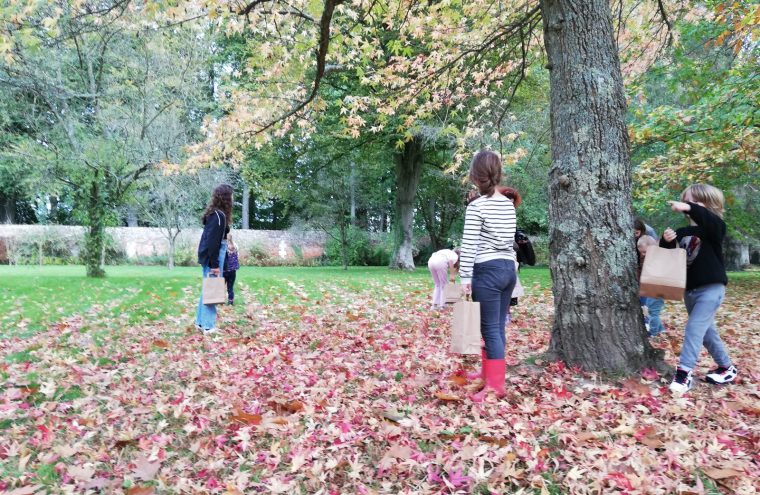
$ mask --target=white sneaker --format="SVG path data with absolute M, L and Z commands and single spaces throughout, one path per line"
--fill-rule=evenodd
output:
M 678 368 L 675 376 L 669 387 L 670 391 L 675 394 L 683 394 L 689 391 L 693 386 L 692 371 L 686 371 Z
M 206 335 L 212 334 L 217 332 L 217 329 L 215 328 L 211 328 L 209 329 L 203 329 L 202 332 L 205 336 Z
M 738 370 L 735 366 L 731 365 L 730 367 L 720 367 L 710 371 L 705 377 L 705 381 L 714 384 L 726 384 L 734 381 L 738 374 Z

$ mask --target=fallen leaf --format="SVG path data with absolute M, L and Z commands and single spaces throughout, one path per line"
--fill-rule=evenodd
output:
M 91 480 L 95 472 L 95 468 L 91 466 L 69 466 L 67 470 L 70 476 L 76 479 L 81 481 L 86 482 Z
M 450 376 L 449 375 L 448 381 L 455 384 L 455 385 L 462 386 L 463 386 L 469 383 L 466 377 L 461 375 L 454 374 Z
M 165 340 L 159 339 L 155 339 L 152 343 L 153 346 L 156 347 L 165 349 L 169 347 L 169 345 Z
M 231 421 L 248 425 L 260 425 L 262 417 L 258 414 L 250 414 L 238 409 L 235 409 L 233 414 L 230 418 Z
M 598 436 L 595 432 L 589 431 L 584 431 L 575 436 L 577 442 L 581 443 L 590 440 L 594 439 Z
M 715 468 L 710 468 L 703 471 L 707 476 L 714 480 L 719 480 L 732 477 L 743 476 L 744 474 L 743 472 L 728 468 L 721 468 L 723 469 Z
M 435 393 L 435 397 L 439 400 L 444 401 L 459 401 L 463 400 L 459 397 L 455 395 L 439 391 Z
M 136 479 L 141 479 L 147 481 L 154 479 L 161 466 L 161 462 L 150 462 L 147 457 L 140 456 L 135 462 L 135 466 L 133 473 Z
M 390 421 L 397 423 L 405 418 L 405 416 L 395 412 L 389 411 L 384 411 L 382 414 L 383 418 Z
M 154 487 L 132 487 L 126 490 L 126 495 L 155 495 Z
M 34 494 L 39 490 L 43 488 L 41 485 L 36 485 L 32 486 L 29 486 L 17 488 L 13 490 L 6 492 L 1 495 L 30 495 Z
M 620 383 L 623 387 L 631 391 L 644 395 L 651 395 L 651 389 L 648 385 L 641 383 L 638 378 L 629 378 Z
M 117 440 L 114 445 L 114 448 L 120 450 L 125 448 L 128 446 L 132 446 L 137 444 L 137 439 L 120 439 L 122 440 Z

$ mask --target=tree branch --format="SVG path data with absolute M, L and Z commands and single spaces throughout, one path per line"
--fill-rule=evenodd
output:
M 307 99 L 301 102 L 283 115 L 271 121 L 256 131 L 245 132 L 240 135 L 251 134 L 258 134 L 291 117 L 306 107 L 317 95 L 322 79 L 325 74 L 326 58 L 329 49 L 330 35 L 330 27 L 335 7 L 343 3 L 344 0 L 325 0 L 325 7 L 319 22 L 320 32 L 318 47 L 316 53 L 316 73 L 313 82 L 312 90 Z M 252 8 L 257 4 L 268 0 L 257 0 L 248 6 Z

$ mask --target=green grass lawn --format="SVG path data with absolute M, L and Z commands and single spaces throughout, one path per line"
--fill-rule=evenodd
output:
M 161 266 L 107 266 L 107 277 L 102 279 L 86 278 L 84 266 L 0 266 L 0 335 L 5 337 L 33 333 L 63 318 L 77 314 L 86 315 L 90 310 L 121 317 L 124 324 L 132 324 L 180 315 L 186 308 L 178 302 L 186 295 L 195 297 L 199 283 L 200 269 L 196 267 L 178 267 L 171 271 Z M 386 284 L 411 283 L 423 290 L 432 285 L 427 269 L 422 267 L 413 272 L 392 271 L 384 267 L 352 267 L 345 271 L 338 267 L 242 267 L 237 276 L 238 288 L 245 286 L 261 305 L 273 302 L 302 302 L 305 295 L 308 299 L 317 300 L 332 286 L 355 291 Z M 551 284 L 549 269 L 544 267 L 522 267 L 520 275 L 523 284 L 529 292 L 533 287 L 548 288 Z M 729 274 L 732 281 L 760 278 L 760 271 Z M 404 298 L 404 291 L 399 291 L 399 297 Z
M 22 335 L 37 331 L 63 318 L 76 314 L 85 314 L 92 309 L 115 316 L 122 315 L 126 324 L 147 321 L 180 314 L 184 308 L 178 303 L 184 291 L 195 292 L 199 283 L 200 269 L 196 267 L 178 267 L 172 270 L 157 266 L 107 266 L 107 277 L 102 279 L 86 278 L 84 266 L 0 266 L 0 333 L 4 336 Z M 275 300 L 290 301 L 302 300 L 296 291 L 301 290 L 311 299 L 320 299 L 323 292 L 333 285 L 346 289 L 360 290 L 368 286 L 405 282 L 420 283 L 420 289 L 431 283 L 427 268 L 421 268 L 411 273 L 390 270 L 384 267 L 352 267 L 345 271 L 338 267 L 242 267 L 237 276 L 237 283 L 246 286 L 262 305 Z M 548 269 L 527 267 L 520 273 L 526 288 L 538 284 L 542 287 L 549 287 L 550 281 Z

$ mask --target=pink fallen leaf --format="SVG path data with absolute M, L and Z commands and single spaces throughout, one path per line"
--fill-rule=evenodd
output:
M 73 478 L 83 482 L 89 482 L 92 478 L 95 472 L 95 467 L 77 466 L 69 466 L 67 470 L 70 476 L 74 477 Z
M 161 462 L 150 462 L 147 457 L 139 457 L 135 462 L 135 466 L 133 473 L 136 479 L 141 479 L 147 481 L 154 479 L 161 466 Z

